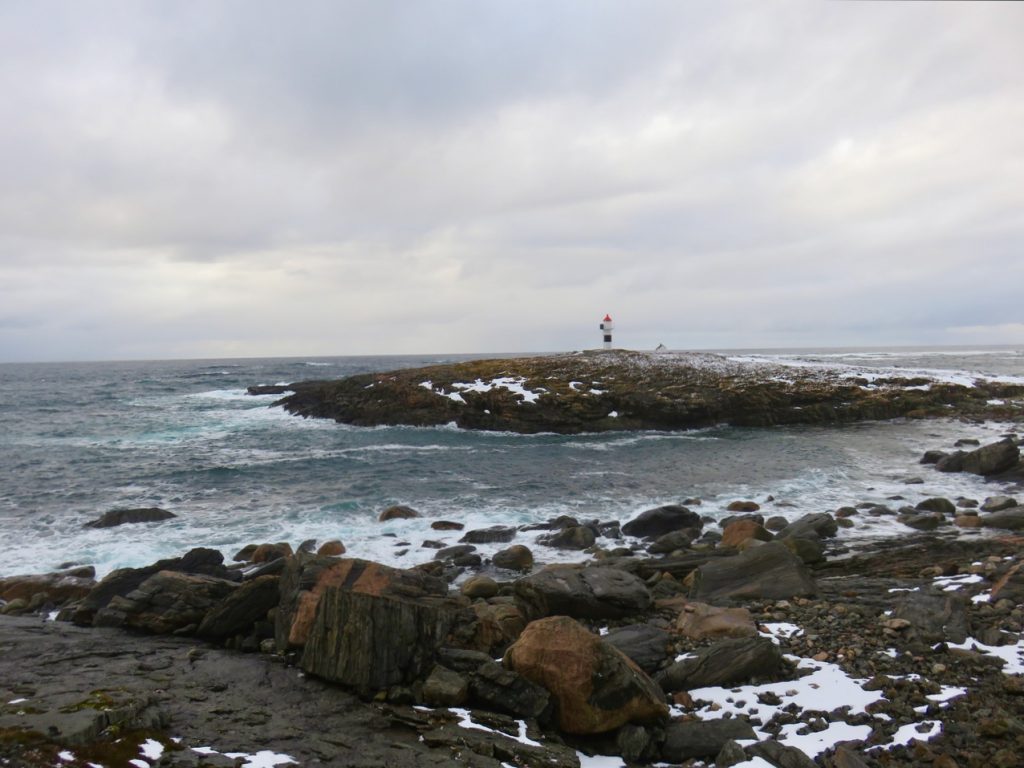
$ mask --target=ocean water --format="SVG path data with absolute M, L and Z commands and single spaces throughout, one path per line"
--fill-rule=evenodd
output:
M 651 506 L 699 497 L 701 512 L 719 518 L 732 500 L 754 499 L 765 514 L 790 517 L 901 495 L 911 504 L 932 495 L 982 499 L 1001 490 L 972 475 L 943 475 L 917 463 L 924 449 L 949 448 L 961 436 L 990 441 L 1013 429 L 1013 425 L 901 420 L 822 428 L 741 429 L 725 427 L 670 433 L 621 432 L 573 436 L 467 432 L 451 428 L 359 428 L 294 417 L 271 405 L 276 397 L 245 395 L 247 385 L 342 376 L 488 355 L 467 356 L 363 357 L 30 364 L 0 364 L 0 576 L 47 571 L 69 562 L 94 564 L 101 575 L 117 567 L 142 565 L 204 545 L 222 550 L 228 558 L 248 542 L 342 539 L 351 554 L 409 567 L 432 558 L 433 550 L 420 547 L 425 539 L 454 544 L 460 534 L 432 531 L 429 524 L 438 518 L 463 522 L 467 528 L 539 522 L 560 514 L 625 521 Z M 846 366 L 866 371 L 926 372 L 966 381 L 978 375 L 1024 383 L 1024 348 L 865 350 L 743 350 L 723 354 L 802 365 Z M 167 522 L 94 530 L 82 526 L 109 509 L 157 505 L 179 516 Z M 906 530 L 887 518 L 864 518 L 841 537 L 894 536 Z M 377 523 L 380 510 L 400 502 L 421 511 L 422 519 Z M 582 554 L 552 552 L 548 559 L 569 560 Z M 924 484 L 905 484 L 911 475 L 924 478 Z M 534 544 L 530 534 L 520 534 L 520 543 Z

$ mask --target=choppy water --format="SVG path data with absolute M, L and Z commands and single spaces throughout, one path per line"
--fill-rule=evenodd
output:
M 460 358 L 436 356 L 0 365 L 0 575 L 46 571 L 68 561 L 91 563 L 102 573 L 116 567 L 141 565 L 201 545 L 219 548 L 227 555 L 249 542 L 341 538 L 353 554 L 409 566 L 430 559 L 433 551 L 419 548 L 424 538 L 452 542 L 458 537 L 429 530 L 436 518 L 463 521 L 468 527 L 534 522 L 559 514 L 624 521 L 649 506 L 701 496 L 703 512 L 718 516 L 732 499 L 776 497 L 763 511 L 789 517 L 902 493 L 910 503 L 934 494 L 983 498 L 996 490 L 975 477 L 939 474 L 917 464 L 920 453 L 966 436 L 995 440 L 1007 425 L 968 425 L 943 421 L 869 423 L 840 428 L 714 429 L 666 434 L 626 432 L 576 436 L 475 433 L 446 428 L 356 428 L 296 418 L 269 406 L 275 397 L 249 397 L 243 391 L 251 384 L 326 378 Z M 808 364 L 970 372 L 1024 381 L 1024 351 L 1010 348 L 972 350 L 755 351 L 742 353 Z M 82 525 L 111 508 L 159 505 L 180 517 L 158 524 L 83 531 Z M 380 510 L 396 502 L 411 505 L 425 514 L 422 520 L 376 523 Z M 894 532 L 884 520 L 842 534 L 849 537 Z M 908 475 L 925 477 L 924 485 L 905 485 Z

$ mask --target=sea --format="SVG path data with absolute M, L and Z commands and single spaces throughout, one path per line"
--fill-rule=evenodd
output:
M 0 576 L 46 572 L 71 563 L 93 565 L 101 576 L 116 568 L 141 566 L 203 546 L 221 550 L 228 559 L 248 543 L 341 539 L 349 554 L 405 567 L 430 560 L 435 551 L 422 543 L 455 544 L 461 533 L 432 530 L 436 520 L 458 521 L 468 529 L 500 525 L 529 525 L 567 514 L 582 520 L 627 521 L 649 507 L 695 499 L 692 508 L 720 520 L 733 500 L 754 500 L 766 515 L 798 516 L 869 502 L 899 506 L 934 496 L 983 500 L 1001 489 L 975 475 L 942 474 L 918 462 L 925 449 L 950 449 L 960 437 L 989 442 L 1015 430 L 1014 424 L 904 419 L 828 427 L 740 428 L 725 426 L 678 432 L 610 432 L 567 436 L 465 431 L 452 426 L 363 428 L 292 416 L 273 404 L 278 397 L 246 395 L 249 385 L 295 382 L 493 356 L 497 355 L 448 355 L 0 364 Z M 930 375 L 962 382 L 981 377 L 1024 384 L 1024 347 L 720 351 L 729 358 L 902 375 Z M 95 529 L 82 527 L 110 509 L 159 506 L 177 516 L 164 522 Z M 850 541 L 905 534 L 908 530 L 890 517 L 860 517 L 839 536 Z M 587 554 L 546 550 L 534 540 L 536 533 L 522 532 L 516 541 L 535 547 L 539 559 L 568 561 Z M 418 519 L 377 522 L 382 510 L 397 503 L 411 506 L 422 514 Z M 484 556 L 506 544 L 481 545 Z

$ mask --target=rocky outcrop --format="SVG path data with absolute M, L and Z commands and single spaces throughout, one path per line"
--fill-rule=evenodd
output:
M 982 475 L 992 475 L 1007 471 L 1017 466 L 1020 461 L 1020 451 L 1015 441 L 1008 439 L 1004 439 L 969 452 L 959 451 L 949 454 L 944 454 L 934 463 L 937 470 L 944 472 L 966 472 Z
M 670 633 L 663 629 L 647 624 L 634 624 L 612 630 L 602 638 L 605 642 L 617 648 L 645 672 L 651 674 L 662 667 L 669 657 L 672 641 Z
M 126 595 L 116 595 L 96 615 L 93 623 L 97 626 L 120 627 L 156 634 L 193 633 L 210 610 L 239 587 L 236 583 L 210 576 L 159 570 Z
M 578 618 L 601 619 L 607 618 L 614 619 L 637 615 L 645 611 L 651 605 L 651 596 L 643 581 L 631 573 L 612 567 L 584 567 L 573 565 L 560 565 L 549 567 L 529 576 L 518 579 L 514 585 L 515 595 L 535 617 L 562 615 Z
M 124 509 L 110 510 L 97 519 L 84 524 L 85 528 L 103 528 L 114 527 L 126 524 L 157 522 L 178 517 L 174 513 L 158 508 L 134 508 L 132 509 Z
M 725 423 L 740 426 L 837 423 L 894 417 L 962 414 L 979 415 L 992 411 L 988 398 L 1018 395 L 1024 388 L 981 382 L 971 387 L 924 380 L 928 389 L 910 383 L 913 379 L 878 380 L 870 386 L 842 372 L 737 362 L 712 354 L 657 354 L 618 350 L 531 358 L 483 360 L 353 376 L 342 380 L 301 382 L 290 386 L 294 393 L 276 402 L 294 414 L 365 426 L 396 424 L 426 426 L 453 423 L 462 428 L 527 433 L 548 432 L 571 433 L 629 429 L 685 429 Z
M 0 579 L 0 600 L 8 602 L 23 600 L 27 607 L 38 608 L 45 604 L 58 606 L 70 601 L 83 598 L 95 587 L 96 581 L 90 576 L 77 576 L 65 571 L 43 574 L 13 576 Z
M 612 731 L 628 723 L 651 724 L 667 721 L 668 710 L 662 693 L 646 675 L 621 652 L 567 617 L 552 617 L 531 623 L 520 638 L 504 655 L 504 665 L 549 691 L 555 704 L 555 719 L 560 729 L 571 734 L 597 734 Z

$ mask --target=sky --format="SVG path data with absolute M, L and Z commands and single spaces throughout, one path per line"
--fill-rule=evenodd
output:
M 0 0 L 0 361 L 556 351 L 598 347 L 600 318 L 613 315 L 616 347 L 673 349 L 1024 343 L 1024 3 L 606 0 L 337 0 L 180 2 Z

